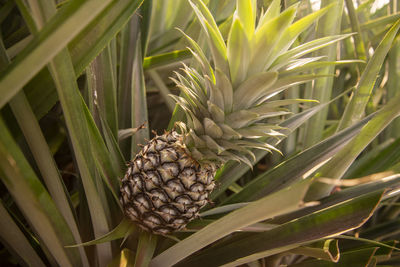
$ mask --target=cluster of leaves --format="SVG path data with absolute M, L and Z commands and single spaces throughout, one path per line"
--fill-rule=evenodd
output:
M 143 232 L 123 218 L 118 199 L 119 179 L 123 176 L 126 162 L 134 156 L 145 139 L 150 139 L 149 129 L 164 129 L 183 119 L 185 114 L 167 96 L 178 91 L 169 77 L 182 66 L 181 62 L 196 67 L 196 62 L 187 48 L 188 42 L 175 28 L 180 28 L 201 46 L 206 58 L 211 58 L 213 48 L 206 44 L 202 27 L 187 0 L 96 0 L 42 1 L 2 0 L 0 8 L 0 182 L 0 217 L 1 263 L 40 266 L 172 266 L 234 266 L 245 264 L 252 266 L 325 266 L 335 263 L 339 266 L 399 265 L 399 215 L 400 157 L 399 148 L 400 138 L 400 94 L 397 86 L 399 45 L 396 39 L 400 24 L 397 1 L 391 1 L 379 9 L 372 9 L 374 1 L 367 1 L 333 0 L 322 1 L 321 10 L 329 5 L 330 10 L 294 40 L 292 46 L 330 36 L 353 33 L 339 44 L 308 52 L 314 58 L 325 58 L 326 62 L 308 62 L 304 56 L 303 73 L 322 77 L 312 82 L 297 85 L 276 96 L 274 100 L 303 98 L 319 100 L 319 105 L 288 106 L 294 114 L 279 125 L 287 130 L 287 139 L 274 141 L 285 156 L 254 150 L 256 162 L 252 170 L 244 164 L 229 162 L 217 172 L 217 187 L 211 197 L 214 203 L 202 211 L 201 218 L 192 222 L 185 231 L 166 237 Z M 222 1 L 205 1 L 211 16 L 207 17 L 221 34 L 223 42 L 227 41 L 236 5 L 243 21 L 251 11 L 245 8 L 257 4 L 254 17 L 274 4 L 284 10 L 298 3 L 297 21 L 312 13 L 312 1 L 285 1 L 226 0 Z M 236 64 L 235 75 L 242 74 L 240 60 Z M 149 127 L 137 131 L 147 121 Z M 354 61 L 340 63 L 338 59 Z M 85 242 L 87 246 L 73 246 Z

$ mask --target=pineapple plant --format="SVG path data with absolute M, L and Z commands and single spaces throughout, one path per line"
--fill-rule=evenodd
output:
M 198 43 L 182 32 L 191 45 L 190 49 L 200 68 L 200 73 L 195 68 L 184 65 L 182 74 L 178 72 L 173 80 L 181 92 L 180 96 L 172 96 L 185 115 L 185 122 L 176 122 L 174 129 L 154 138 L 146 144 L 129 164 L 120 189 L 120 199 L 126 216 L 143 228 L 156 234 L 167 234 L 184 228 L 186 224 L 198 216 L 200 209 L 209 202 L 209 196 L 215 185 L 213 178 L 217 169 L 230 160 L 246 164 L 251 167 L 256 158 L 252 149 L 259 149 L 270 152 L 279 150 L 267 142 L 267 138 L 279 138 L 284 136 L 279 125 L 285 115 L 290 114 L 286 106 L 302 102 L 313 102 L 305 99 L 277 99 L 273 97 L 292 86 L 318 78 L 318 75 L 301 75 L 311 62 L 323 62 L 321 57 L 299 58 L 304 54 L 329 45 L 348 36 L 344 35 L 323 38 L 319 40 L 292 47 L 297 37 L 330 9 L 332 5 L 318 11 L 294 23 L 297 7 L 297 3 L 280 13 L 280 1 L 273 1 L 265 12 L 257 14 L 256 1 L 238 1 L 231 23 L 226 44 L 215 21 L 203 1 L 189 1 L 201 25 L 213 58 L 213 64 L 208 61 L 205 53 Z
M 0 7 L 0 266 L 11 266 L 283 266 L 399 266 L 398 239 L 400 167 L 398 117 L 400 113 L 398 87 L 398 7 L 393 0 L 381 7 L 372 1 L 250 0 L 119 0 L 22 1 L 2 0 Z M 149 129 L 165 132 L 150 138 Z M 149 127 L 137 131 L 145 122 Z

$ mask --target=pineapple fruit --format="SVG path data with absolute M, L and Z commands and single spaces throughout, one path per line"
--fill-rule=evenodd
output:
M 181 96 L 172 96 L 186 115 L 186 122 L 177 122 L 174 129 L 150 140 L 129 164 L 127 172 L 121 183 L 121 201 L 125 215 L 144 229 L 156 234 L 164 235 L 182 229 L 192 220 L 197 217 L 201 208 L 209 202 L 208 197 L 214 186 L 213 178 L 217 169 L 227 161 L 234 160 L 250 165 L 256 159 L 251 149 L 278 150 L 273 146 L 265 142 L 268 137 L 283 137 L 278 124 L 282 117 L 290 113 L 284 106 L 309 101 L 302 99 L 276 99 L 278 94 L 294 85 L 316 79 L 318 75 L 306 74 L 321 63 L 321 57 L 304 58 L 304 55 L 338 41 L 346 36 L 342 35 L 322 38 L 291 48 L 298 36 L 329 10 L 329 6 L 305 17 L 293 23 L 298 5 L 294 5 L 280 13 L 280 0 L 274 0 L 265 13 L 256 14 L 256 0 L 238 0 L 226 43 L 212 15 L 201 0 L 189 1 L 203 29 L 212 58 L 212 65 L 199 44 L 183 33 L 190 45 L 190 49 L 197 62 L 197 69 L 183 65 L 182 73 L 176 73 L 175 83 L 181 90 Z

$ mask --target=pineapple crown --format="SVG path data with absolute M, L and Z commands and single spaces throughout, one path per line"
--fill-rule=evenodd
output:
M 186 123 L 181 122 L 177 123 L 183 134 L 184 142 L 194 158 L 200 162 L 212 162 L 223 163 L 229 160 L 236 160 L 252 166 L 251 159 L 255 160 L 255 156 L 251 149 L 263 149 L 269 151 L 280 151 L 266 141 L 269 137 L 278 138 L 283 137 L 282 128 L 278 124 L 284 115 L 291 114 L 285 106 L 298 103 L 316 101 L 303 99 L 276 99 L 278 94 L 294 85 L 307 82 L 322 76 L 308 73 L 316 68 L 337 62 L 321 61 L 324 57 L 303 57 L 311 52 L 350 36 L 344 35 L 325 37 L 291 48 L 298 36 L 329 10 L 333 5 L 328 6 L 293 23 L 298 5 L 296 4 L 280 13 L 280 0 L 274 0 L 266 11 L 261 13 L 256 20 L 256 0 L 237 0 L 236 10 L 233 16 L 228 37 L 226 42 L 209 10 L 201 0 L 189 0 L 206 37 L 213 64 L 209 60 L 199 44 L 186 34 L 182 33 L 190 44 L 190 49 L 199 66 L 199 72 L 194 68 L 183 65 L 183 74 L 176 73 L 177 79 L 172 78 L 181 91 L 181 96 L 172 96 L 186 114 Z

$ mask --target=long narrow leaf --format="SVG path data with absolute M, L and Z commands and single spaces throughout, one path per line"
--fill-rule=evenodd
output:
M 10 66 L 7 70 L 1 73 L 0 78 L 0 93 L 2 97 L 0 100 L 0 108 L 4 106 L 10 98 L 14 95 L 36 74 L 59 52 L 89 23 L 111 2 L 110 0 L 82 1 L 77 0 L 71 2 L 60 10 L 59 14 L 52 19 L 29 44 Z M 77 25 L 76 21 L 80 21 Z
M 247 166 L 244 166 L 241 164 L 234 162 L 228 162 L 222 169 L 217 172 L 215 179 L 219 182 L 219 186 L 215 188 L 211 195 L 211 199 L 214 199 L 220 195 L 233 183 L 238 179 L 245 173 L 251 169 Z M 281 123 L 280 126 L 289 129 L 285 133 L 287 136 L 299 127 L 311 117 L 314 115 L 327 105 L 338 99 L 341 96 L 339 96 L 333 99 L 328 103 L 321 104 L 317 106 L 308 109 L 302 112 L 297 114 L 286 120 Z M 255 164 L 268 153 L 264 151 L 258 150 L 254 153 L 256 157 Z M 276 144 L 280 142 L 275 140 L 267 140 L 272 144 Z
M 351 100 L 348 105 L 347 105 L 339 125 L 338 130 L 343 129 L 347 127 L 360 119 L 364 114 L 366 105 L 367 105 L 370 95 L 374 86 L 380 69 L 385 58 L 400 27 L 400 20 L 398 20 L 391 28 L 387 33 L 384 38 L 379 45 L 374 54 L 368 63 L 364 71 L 355 91 L 352 96 Z
M 121 29 L 126 23 L 143 1 L 143 0 L 122 0 L 117 2 L 113 2 L 82 31 L 78 36 L 74 38 L 68 46 L 73 62 L 76 75 L 80 75 L 89 64 Z M 43 69 L 32 81 L 27 84 L 26 93 L 33 110 L 39 119 L 50 110 L 58 100 L 58 97 L 53 83 L 50 74 L 47 69 Z
M 204 250 L 201 254 L 177 265 L 178 266 L 203 266 L 207 261 L 207 266 L 220 266 L 224 264 L 227 266 L 236 266 L 261 258 L 291 249 L 320 239 L 325 237 L 338 235 L 351 230 L 357 228 L 366 222 L 376 208 L 382 196 L 383 191 L 378 191 L 354 199 L 309 215 L 289 222 L 264 233 L 250 234 L 242 238 L 237 238 L 237 242 L 227 241 L 230 243 L 224 242 L 218 246 Z
M 284 162 L 267 172 L 255 178 L 238 193 L 227 199 L 222 203 L 228 204 L 254 200 L 276 191 L 301 178 L 305 174 L 334 155 L 344 147 L 352 138 L 358 134 L 361 129 L 372 117 L 368 117 L 354 126 L 343 131 L 331 137 L 300 153 Z
M 317 175 L 334 179 L 340 179 L 357 157 L 364 149 L 379 133 L 381 133 L 390 122 L 400 115 L 400 108 L 398 104 L 400 100 L 400 94 L 398 94 L 393 98 L 380 110 L 376 114 L 364 127 L 358 135 L 350 142 L 326 164 L 318 171 Z M 320 184 L 316 184 L 311 187 L 308 195 L 308 199 L 316 199 L 328 195 L 333 185 Z
M 46 247 L 51 250 L 51 253 L 59 264 L 65 266 L 81 266 L 81 263 L 78 250 L 65 250 L 64 246 L 74 243 L 74 239 L 64 219 L 57 209 L 48 193 L 35 174 L 9 132 L 7 127 L 0 117 L 0 165 L 1 171 L 7 176 L 2 176 L 2 181 L 26 217 L 26 218 L 38 234 Z
M 56 205 L 60 212 L 64 217 L 72 232 L 76 241 L 81 243 L 81 238 L 79 232 L 74 216 L 74 212 L 71 208 L 70 201 L 61 177 L 42 132 L 34 114 L 26 98 L 25 94 L 22 91 L 18 93 L 11 99 L 10 104 L 12 110 L 18 122 L 25 137 L 48 189 Z M 7 55 L 2 44 L 0 53 L 4 54 L 1 61 L 7 61 L 0 63 L 1 67 L 6 66 L 9 64 Z M 80 250 L 81 256 L 87 267 L 88 265 L 88 261 L 84 250 Z
M 5 242 L 20 256 L 25 263 L 31 266 L 45 266 L 45 265 L 31 245 L 19 228 L 14 221 L 1 202 L 0 203 L 0 236 L 3 242 Z
M 239 209 L 208 225 L 199 231 L 160 254 L 152 260 L 150 266 L 154 267 L 161 266 L 169 266 L 178 262 L 189 255 L 234 231 L 257 222 L 282 214 L 289 212 L 297 208 L 303 198 L 303 195 L 308 188 L 309 180 L 297 184 L 251 203 L 245 207 Z M 279 207 L 272 203 L 280 203 Z
M 316 38 L 322 38 L 328 36 L 336 35 L 340 33 L 340 25 L 343 9 L 343 0 L 338 1 L 334 0 L 325 1 L 320 5 L 325 6 L 331 3 L 336 3 L 329 13 L 319 20 L 316 31 Z M 329 66 L 316 70 L 316 74 L 323 75 L 333 75 L 330 77 L 322 78 L 317 80 L 307 89 L 312 91 L 304 94 L 309 98 L 315 99 L 322 103 L 324 103 L 330 100 L 332 94 L 335 69 L 335 66 Z M 306 127 L 304 135 L 305 136 L 304 145 L 305 147 L 309 147 L 322 139 L 328 113 L 328 108 L 325 108 L 315 116 L 308 121 Z M 328 61 L 334 61 L 337 57 L 337 48 L 333 45 L 331 45 L 315 52 L 313 56 L 326 56 Z

